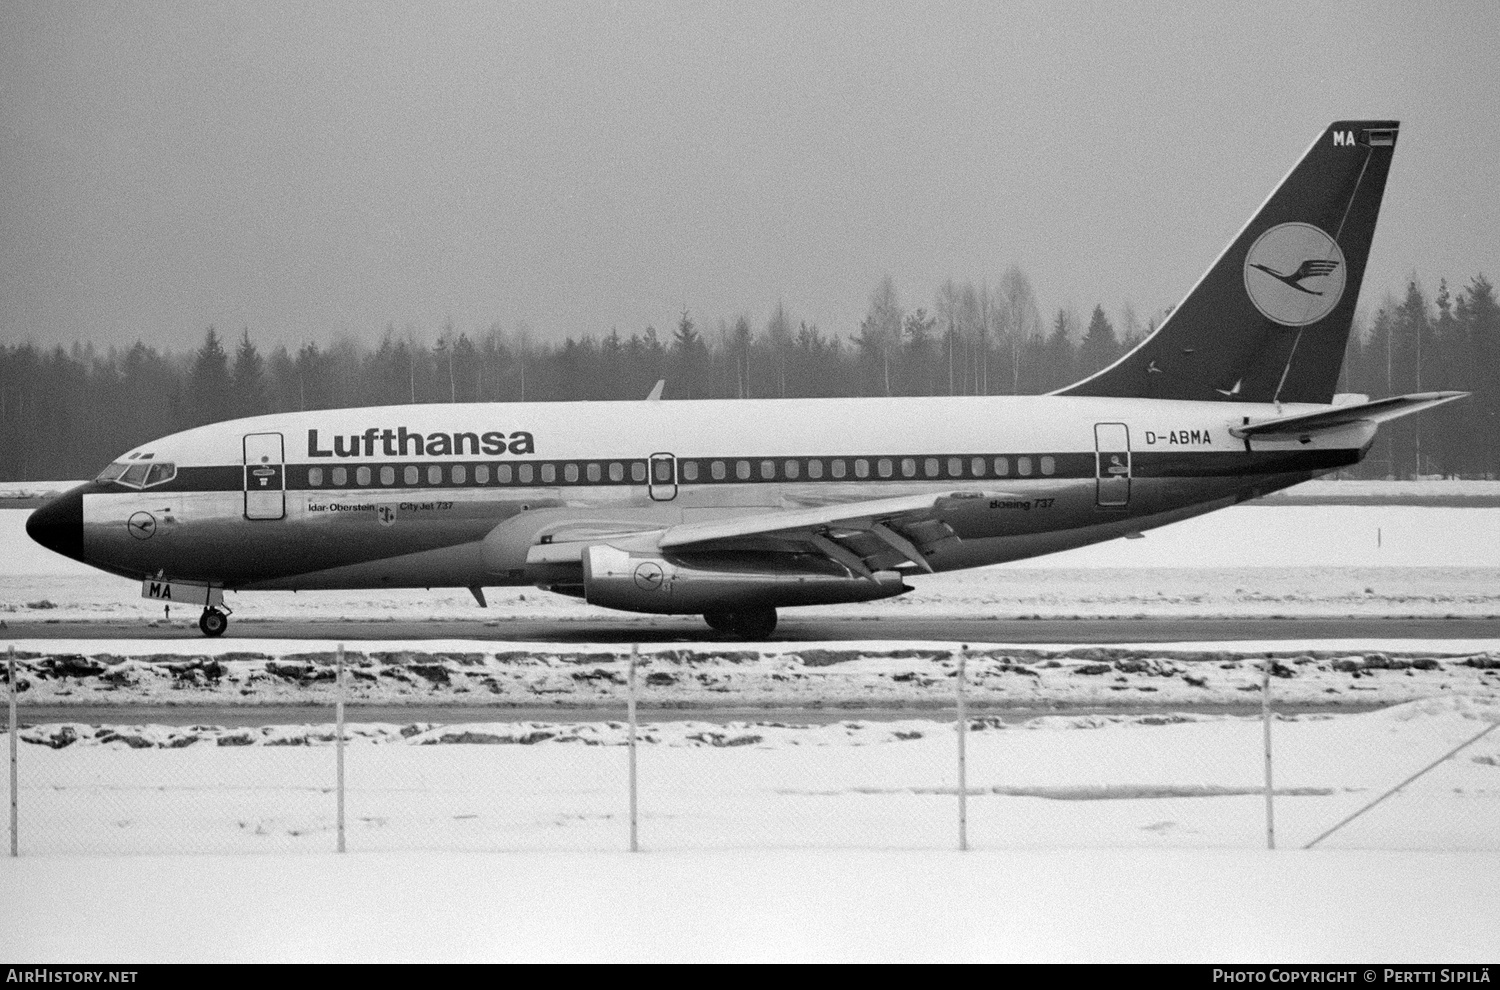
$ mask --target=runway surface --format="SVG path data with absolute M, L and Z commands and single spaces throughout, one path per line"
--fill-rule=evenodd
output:
M 805 618 L 785 617 L 770 640 L 776 642 L 853 641 L 932 641 L 986 643 L 1151 643 L 1225 641 L 1360 639 L 1500 639 L 1500 616 L 1437 618 L 1426 617 L 1152 618 L 1023 619 L 905 618 Z M 291 639 L 359 641 L 380 640 L 463 640 L 560 643 L 616 643 L 735 642 L 708 630 L 697 617 L 662 617 L 649 619 L 591 620 L 504 620 L 491 625 L 481 620 L 388 621 L 322 621 L 232 620 L 223 640 Z M 138 621 L 61 621 L 9 620 L 0 631 L 0 644 L 9 639 L 203 640 L 195 624 L 153 625 Z

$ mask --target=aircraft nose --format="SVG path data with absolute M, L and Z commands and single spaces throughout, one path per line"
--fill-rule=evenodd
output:
M 77 560 L 83 560 L 83 488 L 76 488 L 55 497 L 32 512 L 26 523 L 26 532 L 34 541 L 51 550 Z

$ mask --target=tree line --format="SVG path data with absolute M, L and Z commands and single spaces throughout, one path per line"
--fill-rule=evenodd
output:
M 1044 320 L 1025 274 L 1012 266 L 994 284 L 947 280 L 927 305 L 907 305 L 889 276 L 876 284 L 857 330 L 842 337 L 793 318 L 780 303 L 761 324 L 744 314 L 705 328 L 684 308 L 672 329 L 571 337 L 560 343 L 538 342 L 524 325 L 460 331 L 448 323 L 430 343 L 414 330 L 389 327 L 374 346 L 350 338 L 261 351 L 248 328 L 227 340 L 211 326 L 198 349 L 173 353 L 143 343 L 103 351 L 89 343 L 46 349 L 27 343 L 0 346 L 0 482 L 90 477 L 117 454 L 150 439 L 201 424 L 272 412 L 389 404 L 644 398 L 659 379 L 666 379 L 665 399 L 1037 394 L 1060 388 L 1106 366 L 1152 332 L 1165 313 L 1142 322 L 1128 306 L 1113 319 L 1098 305 L 1086 321 L 1067 308 Z M 1448 389 L 1473 391 L 1472 398 L 1382 428 L 1381 438 L 1354 476 L 1403 478 L 1422 474 L 1500 478 L 1500 308 L 1491 282 L 1480 273 L 1454 294 L 1443 280 L 1430 300 L 1414 278 L 1400 297 L 1389 294 L 1351 336 L 1340 389 L 1378 396 Z

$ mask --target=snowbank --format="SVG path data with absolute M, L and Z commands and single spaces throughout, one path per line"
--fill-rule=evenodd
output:
M 968 652 L 965 695 L 974 707 L 1036 708 L 1240 705 L 1260 699 L 1263 661 L 1273 657 L 1273 696 L 1277 703 L 1318 706 L 1389 704 L 1445 694 L 1500 695 L 1500 642 L 1457 653 L 1454 644 L 1356 652 L 1344 643 L 1328 650 L 1278 644 L 1260 651 L 1236 643 L 1192 646 L 978 647 Z M 651 646 L 640 651 L 637 699 L 645 706 L 681 708 L 945 708 L 953 705 L 958 643 L 791 643 L 729 650 L 719 646 Z M 333 704 L 337 696 L 333 644 L 305 641 L 237 643 L 34 641 L 16 643 L 21 705 L 180 705 Z M 372 643 L 346 651 L 346 701 L 363 705 L 445 704 L 489 708 L 553 706 L 563 708 L 619 707 L 625 700 L 629 652 L 618 647 L 452 641 L 447 643 Z

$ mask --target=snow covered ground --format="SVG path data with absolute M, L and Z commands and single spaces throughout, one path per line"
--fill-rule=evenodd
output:
M 966 695 L 975 708 L 1040 709 L 1242 706 L 1259 702 L 1264 660 L 1273 657 L 1273 699 L 1281 705 L 1330 707 L 1390 704 L 1448 694 L 1500 698 L 1500 641 L 1390 641 L 1378 642 L 1180 644 L 1120 646 L 976 646 L 967 654 Z M 16 640 L 21 706 L 193 706 L 300 705 L 330 707 L 335 703 L 335 642 L 311 640 L 169 641 Z M 652 708 L 850 709 L 929 709 L 953 705 L 958 644 L 933 642 L 647 645 L 639 654 L 637 700 Z M 618 709 L 624 706 L 630 654 L 621 647 L 435 640 L 362 643 L 346 652 L 346 701 L 364 706 L 456 705 L 503 716 L 506 708 Z
M 970 854 L 957 854 L 955 731 L 931 706 L 948 703 L 951 644 L 798 644 L 709 657 L 676 648 L 653 652 L 642 672 L 674 675 L 642 690 L 696 705 L 759 690 L 776 697 L 914 705 L 913 719 L 806 726 L 685 720 L 646 727 L 640 755 L 642 855 L 626 854 L 626 752 L 618 723 L 569 721 L 359 724 L 347 749 L 349 855 L 334 856 L 334 750 L 325 709 L 302 726 L 225 729 L 51 722 L 21 730 L 21 859 L 0 861 L 0 912 L 0 956 L 38 961 L 643 959 L 1493 961 L 1500 918 L 1500 728 L 1305 853 L 1296 848 L 1495 720 L 1500 643 L 1393 641 L 989 650 L 972 661 L 974 703 L 1107 706 L 1122 698 L 1134 712 L 1050 715 L 1015 724 L 978 711 L 968 738 Z M 964 615 L 1500 615 L 1500 509 L 1322 504 L 1238 507 L 1129 540 L 992 569 L 921 579 L 914 594 L 828 613 Z M 20 642 L 28 702 L 326 700 L 327 643 L 245 643 Z M 537 689 L 571 705 L 619 701 L 619 647 L 511 645 L 429 642 L 359 644 L 366 698 L 386 702 Z M 159 618 L 133 585 L 51 555 L 24 538 L 24 511 L 0 508 L 0 618 Z M 238 595 L 236 619 L 474 617 L 466 592 Z M 1254 655 L 1278 654 L 1274 697 L 1402 704 L 1360 714 L 1300 714 L 1274 722 L 1277 852 L 1266 853 L 1260 721 L 1202 711 L 1225 699 L 1259 702 Z M 528 589 L 491 592 L 489 619 L 597 617 L 587 605 Z
M 1500 731 L 1495 731 L 1305 853 L 1297 848 L 1500 717 L 1496 704 L 1452 696 L 1356 715 L 1294 717 L 1274 723 L 1277 852 L 1266 852 L 1260 722 L 1219 716 L 1053 716 L 1010 727 L 976 719 L 968 738 L 968 854 L 958 854 L 954 726 L 933 720 L 819 726 L 663 724 L 645 727 L 639 755 L 641 855 L 628 854 L 625 730 L 618 725 L 357 726 L 346 749 L 348 856 L 335 856 L 332 727 L 237 730 L 72 727 L 72 744 L 52 749 L 42 728 L 22 732 L 22 859 L 0 861 L 3 889 L 25 893 L 0 902 L 0 955 L 29 960 L 978 959 L 1277 961 L 1493 961 L 1500 899 Z M 147 854 L 102 858 L 79 851 Z

